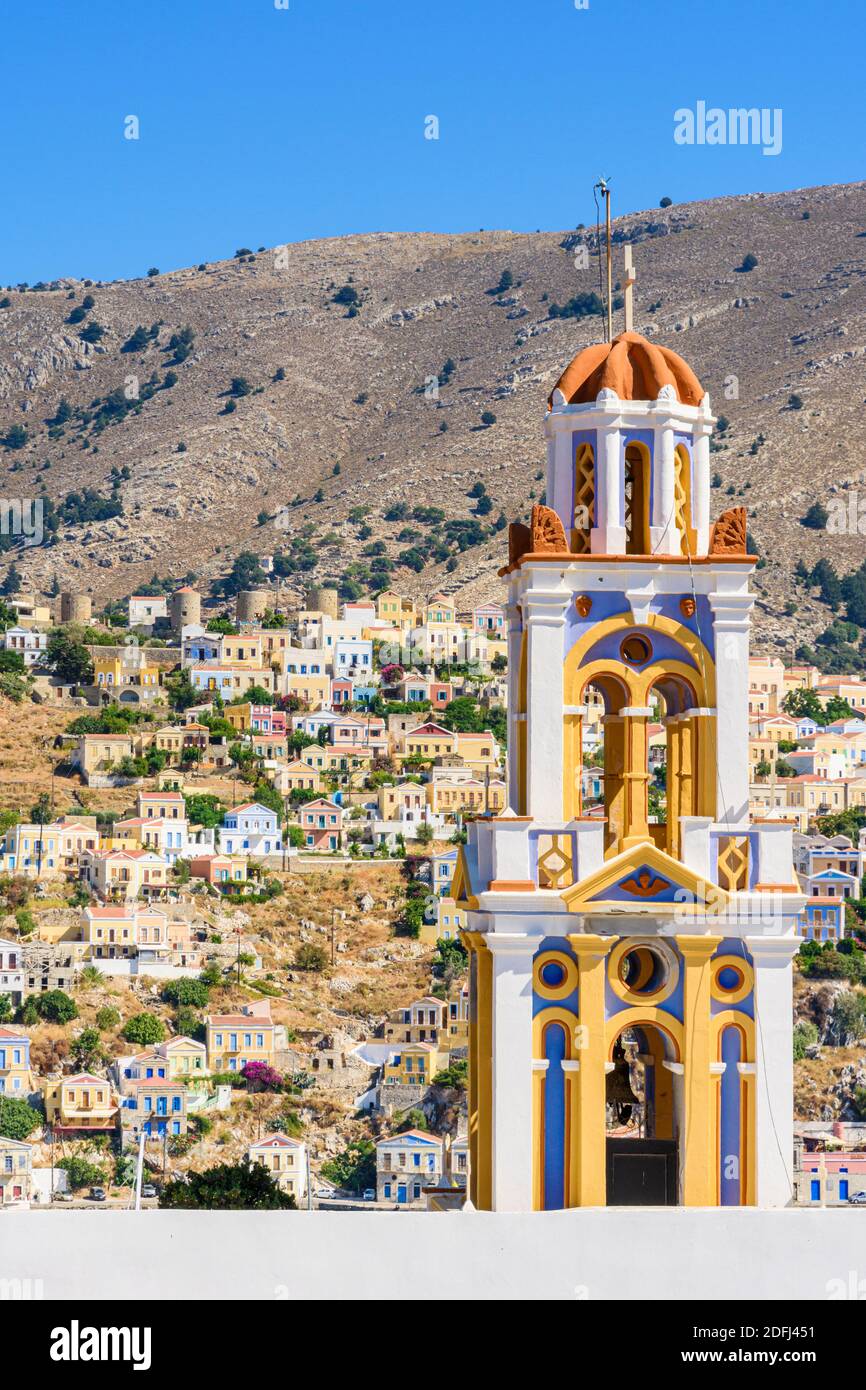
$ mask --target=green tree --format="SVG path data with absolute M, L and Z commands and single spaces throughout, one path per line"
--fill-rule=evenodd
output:
M 178 980 L 166 982 L 162 990 L 162 998 L 176 1007 L 185 1006 L 196 1008 L 203 1008 L 207 1006 L 210 994 L 209 985 L 200 979 L 183 978 Z
M 121 1034 L 125 1040 L 144 1046 L 148 1046 L 163 1041 L 165 1037 L 165 1029 L 159 1018 L 153 1014 L 145 1011 L 131 1017 L 121 1030 Z
M 187 818 L 189 823 L 207 828 L 214 828 L 222 824 L 225 809 L 225 805 L 216 795 L 208 793 L 184 793 L 184 798 Z
M 325 1161 L 321 1166 L 321 1173 L 326 1179 L 342 1189 L 357 1193 L 376 1186 L 376 1155 L 375 1146 L 371 1140 L 361 1139 L 348 1144 L 344 1150 L 333 1158 Z
M 90 1071 L 102 1059 L 102 1049 L 100 1036 L 98 1028 L 86 1028 L 73 1040 L 72 1049 L 76 1068 L 85 1071 Z
M 811 1021 L 800 1020 L 793 1029 L 793 1056 L 795 1061 L 800 1060 L 806 1055 L 806 1049 L 818 1042 L 818 1029 Z
M 78 1009 L 73 999 L 62 990 L 54 989 L 37 996 L 35 1001 L 37 1011 L 40 1017 L 46 1021 L 58 1024 L 65 1024 L 78 1017 Z
M 299 945 L 295 953 L 294 963 L 297 968 L 307 971 L 320 972 L 324 970 L 328 963 L 328 954 L 324 948 L 316 944 L 307 942 Z
M 95 1020 L 97 1028 L 103 1031 L 110 1031 L 116 1028 L 119 1024 L 121 1020 L 121 1016 L 118 1010 L 112 1006 L 103 1006 L 97 1011 Z
M 24 1100 L 0 1095 L 0 1136 L 10 1139 L 24 1141 L 39 1126 L 43 1123 L 43 1117 Z
M 46 649 L 45 662 L 64 684 L 83 685 L 91 685 L 94 677 L 93 665 L 89 654 L 82 643 L 74 640 L 62 630 L 57 629 L 50 634 Z
M 242 1164 L 220 1165 L 201 1172 L 190 1172 L 184 1180 L 169 1181 L 162 1189 L 159 1200 L 159 1207 L 169 1209 L 232 1210 L 259 1210 L 296 1209 L 295 1196 L 283 1192 L 269 1171 L 260 1163 Z
M 92 1186 L 100 1185 L 104 1182 L 105 1176 L 102 1167 L 80 1156 L 68 1156 L 59 1160 L 57 1167 L 65 1171 L 68 1178 L 69 1186 L 75 1191 Z

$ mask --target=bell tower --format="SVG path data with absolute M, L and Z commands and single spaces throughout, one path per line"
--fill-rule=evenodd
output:
M 478 1208 L 522 1210 L 605 1204 L 784 1205 L 791 1199 L 792 1109 L 791 970 L 801 898 L 793 871 L 791 825 L 749 817 L 747 688 L 751 573 L 744 508 L 733 508 L 711 524 L 709 442 L 714 421 L 708 397 L 683 358 L 631 331 L 580 352 L 564 371 L 547 402 L 547 505 L 533 507 L 529 524 L 511 525 L 507 567 L 509 627 L 508 810 L 471 823 L 452 890 L 466 908 L 471 983 L 470 1094 L 473 1200 Z

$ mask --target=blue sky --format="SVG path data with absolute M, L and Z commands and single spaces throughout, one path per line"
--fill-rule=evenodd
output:
M 0 280 L 4 284 L 76 275 L 107 279 L 228 257 L 238 248 L 375 230 L 563 229 L 593 218 L 591 185 L 601 172 L 612 177 L 615 212 L 726 194 L 850 181 L 863 177 L 862 17 L 852 0 L 790 0 L 783 5 L 711 0 L 590 0 L 586 11 L 565 0 L 291 0 L 284 10 L 268 0 L 4 0 L 0 130 L 4 155 Z M 674 111 L 702 100 L 709 106 L 782 108 L 784 148 L 773 158 L 753 146 L 682 146 L 673 142 Z M 140 139 L 124 139 L 124 118 L 139 117 Z M 439 140 L 424 139 L 424 120 L 439 117 Z

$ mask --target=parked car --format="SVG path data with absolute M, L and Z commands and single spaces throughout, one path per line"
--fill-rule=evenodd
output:
M 158 1194 L 157 1189 L 152 1183 L 145 1183 L 141 1189 L 141 1194 L 142 1198 L 155 1198 Z
M 90 1187 L 89 1200 L 99 1202 L 105 1201 L 107 1196 L 106 1191 L 103 1187 L 99 1186 Z
M 847 1200 L 849 1204 L 866 1205 L 866 1191 L 861 1191 L 850 1194 Z
M 58 1190 L 53 1193 L 52 1201 L 68 1202 L 73 1200 L 73 1192 L 66 1190 Z
M 374 1188 L 368 1188 L 363 1191 L 363 1201 L 368 1202 L 376 1201 L 376 1193 Z

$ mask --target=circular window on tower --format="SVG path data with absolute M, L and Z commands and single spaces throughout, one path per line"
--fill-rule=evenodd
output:
M 630 666 L 639 667 L 644 665 L 652 658 L 652 648 L 648 639 L 641 634 L 634 633 L 626 637 L 620 645 L 620 654 L 623 661 Z
M 541 998 L 552 1001 L 565 999 L 573 992 L 577 985 L 577 966 L 573 958 L 563 951 L 547 950 L 537 956 L 534 963 L 534 990 Z
M 714 958 L 711 963 L 712 974 L 711 979 L 711 994 L 716 1001 L 731 1004 L 739 1003 L 751 993 L 753 988 L 753 973 L 751 965 L 742 957 L 734 955 L 723 955 Z
M 619 998 L 630 1004 L 656 1004 L 668 999 L 676 987 L 679 977 L 678 959 L 664 942 L 624 940 L 611 953 L 609 968 L 610 985 Z

